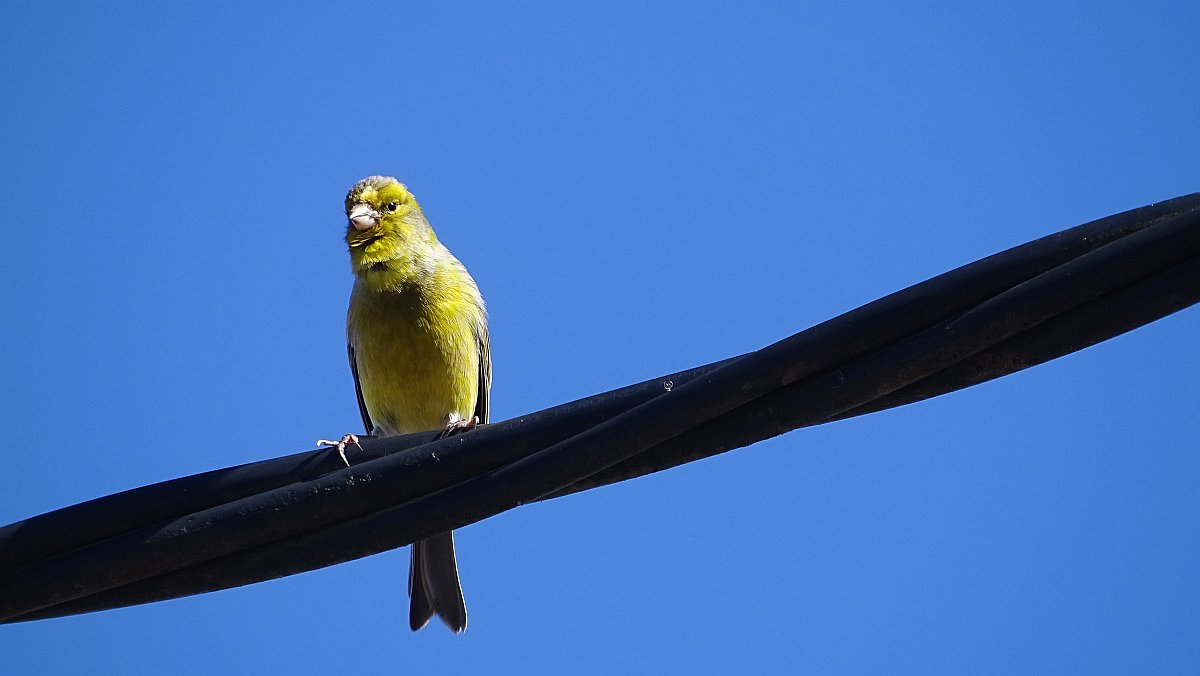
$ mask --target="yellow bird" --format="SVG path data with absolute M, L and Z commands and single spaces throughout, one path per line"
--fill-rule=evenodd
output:
M 347 317 L 348 355 L 366 433 L 387 436 L 438 429 L 447 434 L 487 422 L 491 373 L 490 352 L 485 306 L 476 284 L 463 265 L 437 239 L 419 204 L 405 186 L 391 177 L 370 176 L 351 187 L 344 204 L 349 223 L 345 235 L 355 279 Z M 452 531 L 413 543 L 409 583 L 411 629 L 419 630 L 436 614 L 456 633 L 463 631 L 467 623 L 465 604 L 458 576 Z M 333 444 L 344 455 L 344 446 L 357 440 L 352 434 Z

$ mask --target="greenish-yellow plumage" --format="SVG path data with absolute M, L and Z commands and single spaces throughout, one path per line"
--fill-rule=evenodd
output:
M 372 176 L 355 184 L 344 202 L 349 223 L 346 234 L 355 281 L 348 310 L 347 331 L 349 356 L 366 432 L 381 437 L 428 430 L 451 429 L 487 421 L 491 367 L 485 308 L 477 286 L 462 264 L 439 242 L 416 200 L 403 184 L 390 177 Z M 414 544 L 410 574 L 410 627 L 420 629 L 435 613 L 456 633 L 466 628 L 466 610 L 457 574 L 452 534 L 448 532 Z

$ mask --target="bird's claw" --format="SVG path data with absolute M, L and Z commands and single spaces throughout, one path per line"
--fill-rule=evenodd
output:
M 327 446 L 335 449 L 348 468 L 350 465 L 346 453 L 346 447 L 349 445 L 358 445 L 360 452 L 362 449 L 359 437 L 353 434 L 347 434 L 337 441 L 318 439 L 316 443 L 320 446 Z
M 477 428 L 481 422 L 479 416 L 472 416 L 471 418 L 463 420 L 456 420 L 448 422 L 444 428 L 438 436 L 438 438 L 444 438 L 448 437 Z

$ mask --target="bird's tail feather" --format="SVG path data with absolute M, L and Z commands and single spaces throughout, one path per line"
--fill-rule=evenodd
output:
M 420 629 L 436 614 L 455 634 L 465 630 L 467 621 L 465 603 L 458 576 L 452 532 L 447 532 L 413 543 L 409 582 L 410 608 L 410 626 L 413 631 Z

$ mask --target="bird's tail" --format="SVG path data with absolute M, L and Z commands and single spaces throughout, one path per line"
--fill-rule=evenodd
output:
M 448 531 L 413 543 L 409 582 L 410 608 L 410 628 L 415 631 L 425 626 L 435 613 L 455 634 L 465 630 L 467 621 L 465 603 L 458 576 L 452 532 Z

